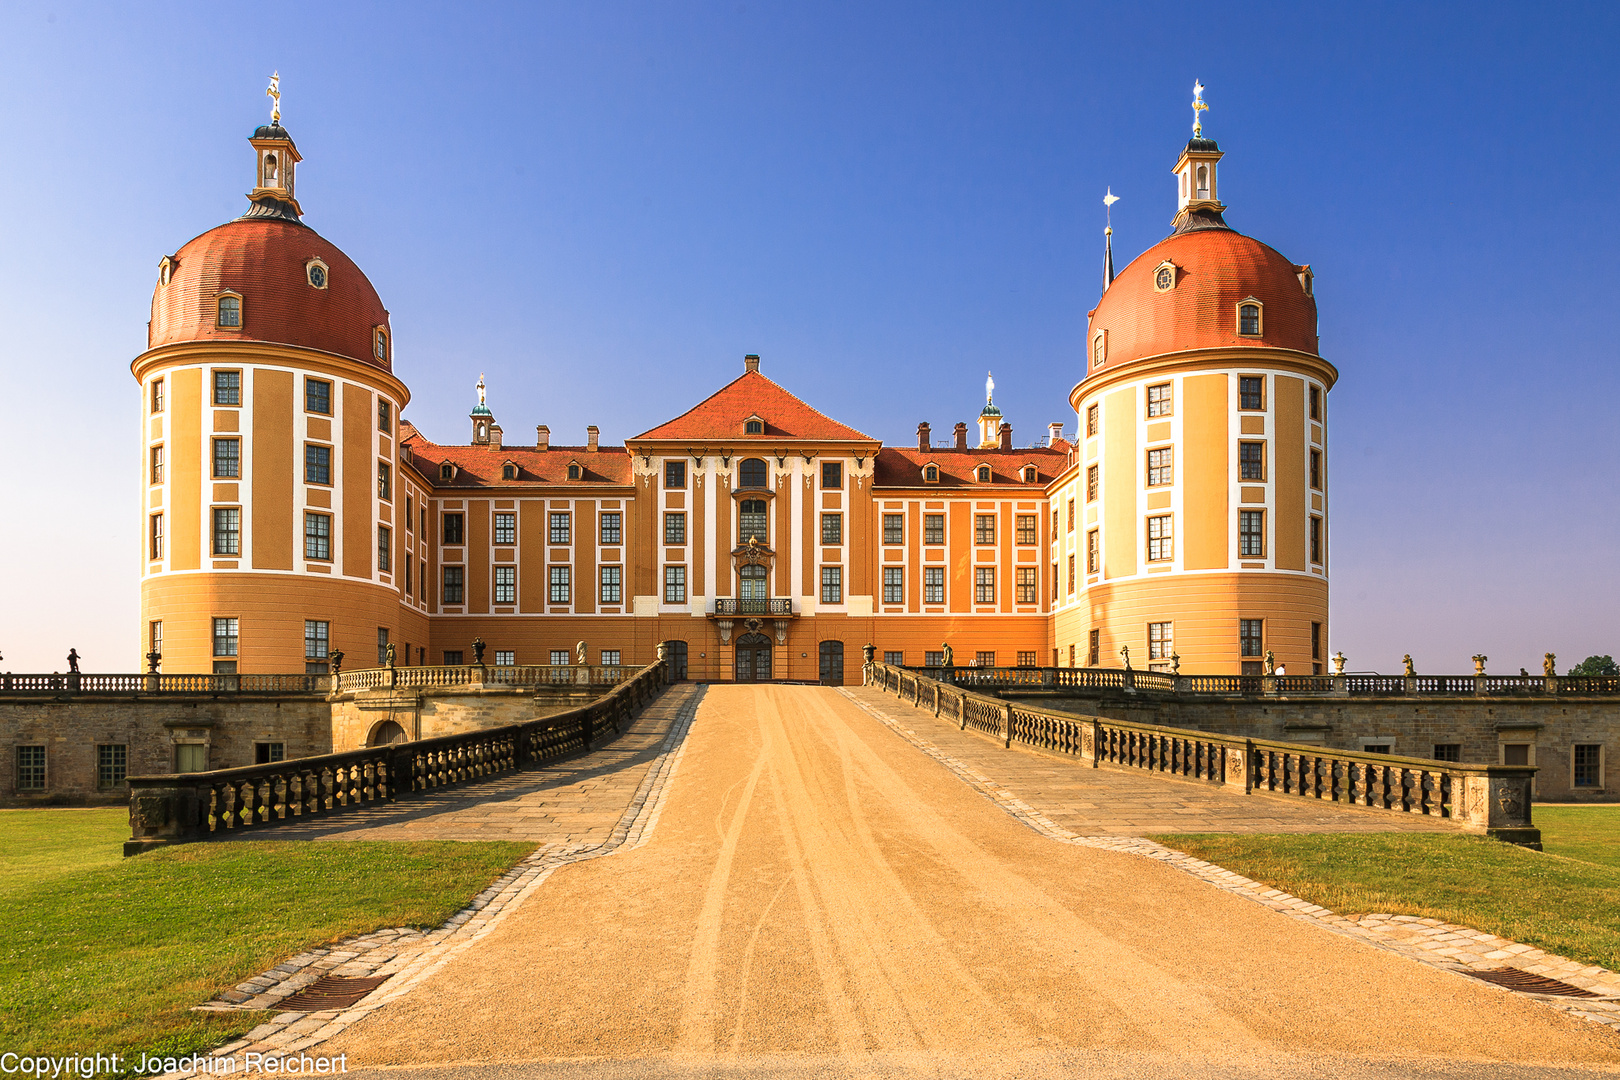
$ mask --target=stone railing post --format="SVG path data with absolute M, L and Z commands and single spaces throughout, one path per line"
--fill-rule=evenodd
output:
M 1222 751 L 1224 760 L 1223 779 L 1224 786 L 1239 788 L 1246 794 L 1252 793 L 1253 787 L 1252 765 L 1254 758 L 1254 749 L 1252 741 L 1245 740 L 1242 746 L 1225 746 Z
M 1004 748 L 1010 748 L 1012 731 L 1012 720 L 1011 715 L 1012 707 L 1010 703 L 1003 703 L 1001 707 L 1001 731 Z
M 159 779 L 151 782 L 131 781 L 130 823 L 132 837 L 123 845 L 126 857 L 159 847 L 201 839 L 207 835 L 206 823 L 201 823 L 201 809 L 197 785 L 178 777 Z
M 1131 693 L 1135 692 L 1135 670 L 1127 668 L 1123 671 L 1122 678 L 1122 687 L 1126 692 Z
M 414 752 L 407 743 L 399 743 L 392 747 L 386 756 L 387 784 L 387 799 L 392 800 L 409 793 L 414 789 Z
M 1530 766 L 1486 766 L 1480 769 L 1452 772 L 1454 813 L 1465 821 L 1467 831 L 1482 833 L 1496 839 L 1537 850 L 1541 850 L 1541 833 L 1532 823 L 1533 779 L 1537 769 Z
M 1100 749 L 1102 733 L 1100 720 L 1093 718 L 1089 724 L 1083 724 L 1081 729 L 1083 758 L 1088 759 L 1093 769 L 1098 767 L 1101 755 Z

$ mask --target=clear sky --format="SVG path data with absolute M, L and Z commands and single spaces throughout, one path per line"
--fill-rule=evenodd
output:
M 0 331 L 0 669 L 50 671 L 76 646 L 90 671 L 138 668 L 139 401 L 128 363 L 142 350 L 158 258 L 243 210 L 252 178 L 247 134 L 267 118 L 266 75 L 282 73 L 284 120 L 304 156 L 298 190 L 309 223 L 360 263 L 392 312 L 397 370 L 416 395 L 405 416 L 443 442 L 465 438 L 479 372 L 512 443 L 547 422 L 557 443 L 581 443 L 591 422 L 614 444 L 678 413 L 740 372 L 743 353 L 761 353 L 764 372 L 839 419 L 893 444 L 976 416 L 987 369 L 1020 445 L 1073 418 L 1066 396 L 1082 372 L 1086 314 L 1100 294 L 1102 194 L 1111 185 L 1120 265 L 1167 234 L 1175 203 L 1171 166 L 1190 132 L 1192 82 L 1207 85 L 1206 133 L 1220 141 L 1227 221 L 1315 270 L 1323 353 L 1342 373 L 1331 395 L 1332 641 L 1356 670 L 1394 670 L 1409 651 L 1422 671 L 1464 671 L 1476 651 L 1499 673 L 1620 651 L 1617 296 L 1616 4 L 1151 5 L 888 3 L 275 4 L 81 4 L 10 0 L 0 35 Z

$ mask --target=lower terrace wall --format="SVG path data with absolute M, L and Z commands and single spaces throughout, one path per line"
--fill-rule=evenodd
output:
M 540 719 L 581 706 L 602 695 L 603 690 L 592 688 L 484 688 L 480 690 L 428 690 L 417 692 L 378 690 L 343 695 L 330 703 L 331 752 L 341 752 L 381 744 L 387 723 L 399 724 L 407 739 L 414 740 L 461 734 Z

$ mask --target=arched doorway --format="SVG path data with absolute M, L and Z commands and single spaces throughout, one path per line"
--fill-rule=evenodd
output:
M 738 637 L 736 647 L 736 681 L 741 682 L 770 681 L 771 677 L 771 641 L 764 634 L 748 633 Z
M 683 640 L 667 642 L 666 658 L 670 666 L 670 675 L 671 681 L 682 681 L 687 678 L 688 662 L 688 643 Z
M 367 747 L 374 747 L 407 741 L 408 735 L 404 728 L 394 720 L 385 720 L 373 728 L 367 740 Z
M 819 682 L 824 685 L 842 685 L 844 681 L 843 658 L 843 641 L 821 641 L 819 648 Z

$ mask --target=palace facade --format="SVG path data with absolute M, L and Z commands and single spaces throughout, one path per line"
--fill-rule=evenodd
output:
M 142 396 L 142 648 L 168 672 L 324 672 L 341 651 L 344 665 L 471 663 L 475 638 L 495 665 L 577 663 L 645 665 L 665 641 L 689 678 L 859 681 L 861 646 L 903 665 L 939 664 L 947 642 L 956 665 L 1131 666 L 1202 673 L 1321 672 L 1328 652 L 1326 400 L 1337 373 L 1318 353 L 1311 271 L 1227 226 L 1217 194 L 1218 146 L 1196 132 L 1177 162 L 1178 203 L 1170 234 L 1111 279 L 1091 318 L 1084 369 L 1069 398 L 1077 427 L 1051 424 L 1037 444 L 1020 446 L 988 393 L 975 430 L 960 422 L 938 440 L 925 422 L 910 445 L 892 446 L 822 413 L 762 373 L 759 356 L 745 357 L 742 374 L 678 417 L 613 447 L 587 427 L 583 443 L 553 443 L 547 426 L 510 443 L 480 388 L 466 442 L 436 442 L 401 418 L 411 392 L 394 373 L 390 316 L 366 276 L 342 251 L 304 224 L 295 192 L 296 145 L 277 119 L 252 134 L 255 182 L 247 212 L 161 259 L 146 350 L 131 365 Z

